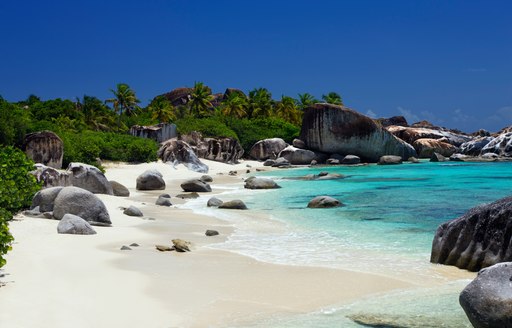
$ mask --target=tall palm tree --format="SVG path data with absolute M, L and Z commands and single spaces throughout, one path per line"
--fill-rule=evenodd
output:
M 115 129 L 115 116 L 109 108 L 103 104 L 101 100 L 93 96 L 84 95 L 82 99 L 77 98 L 75 103 L 76 109 L 82 113 L 84 118 L 84 122 L 86 123 L 89 128 L 98 131 L 109 131 Z
M 176 120 L 176 116 L 174 112 L 174 108 L 168 100 L 164 98 L 157 98 L 150 104 L 148 108 L 151 113 L 151 118 L 160 122 L 167 123 L 171 121 Z
M 211 102 L 213 99 L 210 88 L 206 86 L 201 82 L 196 82 L 193 89 L 190 100 L 188 103 L 191 113 L 196 116 L 203 116 L 207 114 L 207 110 L 213 107 Z
M 318 102 L 318 100 L 312 95 L 308 93 L 304 93 L 302 94 L 298 94 L 299 97 L 298 104 L 299 109 L 304 110 L 305 108 Z
M 254 118 L 259 117 L 268 117 L 272 115 L 273 103 L 271 96 L 271 94 L 267 89 L 263 88 L 258 88 L 250 91 L 249 94 L 249 113 L 250 117 Z
M 302 117 L 302 112 L 298 109 L 296 100 L 291 97 L 283 95 L 280 101 L 276 103 L 275 108 L 276 115 L 284 120 L 293 124 L 300 125 Z
M 334 92 L 330 92 L 326 95 L 322 95 L 322 98 L 326 103 L 338 105 L 343 105 L 343 102 L 341 97 L 338 93 Z
M 128 116 L 135 114 L 135 110 L 139 109 L 138 103 L 140 103 L 140 101 L 136 96 L 134 91 L 127 84 L 123 83 L 117 84 L 116 90 L 111 89 L 110 91 L 113 93 L 114 97 L 106 100 L 105 103 L 112 103 L 115 111 L 117 113 L 120 115 L 124 113 Z
M 246 97 L 235 92 L 229 94 L 228 98 L 222 102 L 221 107 L 221 113 L 226 116 L 233 116 L 237 118 L 241 118 L 246 117 L 247 113 L 246 109 L 248 105 Z

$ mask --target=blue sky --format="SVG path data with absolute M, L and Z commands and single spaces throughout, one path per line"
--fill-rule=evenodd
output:
M 223 92 L 226 87 L 236 87 L 246 91 L 258 87 L 267 87 L 276 99 L 284 94 L 296 97 L 298 93 L 308 92 L 318 97 L 330 91 L 340 92 L 346 105 L 360 112 L 378 117 L 404 115 L 410 122 L 425 119 L 443 126 L 470 131 L 483 128 L 493 131 L 512 124 L 512 1 L 328 1 L 267 1 L 157 0 L 135 1 L 0 1 L 0 95 L 11 101 L 23 100 L 32 93 L 44 99 L 80 97 L 85 94 L 104 99 L 110 97 L 109 90 L 120 82 L 128 83 L 145 104 L 153 97 L 180 86 L 192 86 L 195 81 L 202 81 L 216 92 Z

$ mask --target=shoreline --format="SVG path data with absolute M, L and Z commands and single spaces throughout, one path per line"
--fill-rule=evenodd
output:
M 175 170 L 171 165 L 160 163 L 148 163 L 135 165 L 114 164 L 108 165 L 106 174 L 109 179 L 123 183 L 132 192 L 129 198 L 100 195 L 111 215 L 114 227 L 95 227 L 99 234 L 92 236 L 58 235 L 55 230 L 58 221 L 20 217 L 10 225 L 16 239 L 13 249 L 7 256 L 8 264 L 3 268 L 9 283 L 0 289 L 0 323 L 10 326 L 16 324 L 25 327 L 40 327 L 43 321 L 47 327 L 67 327 L 71 323 L 77 327 L 135 326 L 162 327 L 186 327 L 223 326 L 255 321 L 277 315 L 302 314 L 317 311 L 334 304 L 349 303 L 374 294 L 423 286 L 387 276 L 343 269 L 275 264 L 261 261 L 232 251 L 210 248 L 214 243 L 225 242 L 235 231 L 236 225 L 225 220 L 196 213 L 179 205 L 170 208 L 153 205 L 158 195 L 170 192 L 172 204 L 184 204 L 175 195 L 182 192 L 179 186 L 180 181 L 203 175 L 188 170 L 182 166 Z M 214 178 L 212 196 L 224 192 L 215 185 L 234 185 L 245 176 L 246 165 L 250 163 L 253 172 L 258 162 L 243 162 L 237 166 L 205 161 L 212 169 L 209 174 Z M 135 176 L 152 167 L 158 168 L 163 174 L 167 184 L 166 190 L 140 192 L 135 190 Z M 193 242 L 193 248 L 191 253 L 158 252 L 153 245 L 168 244 L 176 237 Z M 132 204 L 140 208 L 145 219 L 124 216 L 118 207 Z M 203 236 L 207 228 L 220 231 L 220 236 L 209 237 Z M 139 243 L 129 251 L 121 251 L 120 246 Z M 235 177 L 226 174 L 233 169 L 245 172 Z M 37 309 L 26 314 L 26 308 Z

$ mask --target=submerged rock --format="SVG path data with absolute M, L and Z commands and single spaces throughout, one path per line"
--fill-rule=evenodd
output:
M 329 208 L 342 206 L 342 203 L 338 200 L 329 196 L 318 196 L 314 198 L 308 203 L 308 208 Z
M 211 186 L 207 183 L 201 180 L 197 179 L 191 179 L 184 182 L 180 185 L 182 189 L 186 192 L 210 192 L 212 191 Z
M 218 206 L 218 208 L 223 209 L 231 209 L 246 210 L 247 208 L 247 207 L 243 201 L 236 199 L 238 200 L 233 200 L 224 202 Z
M 402 164 L 402 157 L 398 156 L 391 155 L 381 156 L 378 162 L 378 165 L 391 165 Z
M 280 188 L 280 187 L 276 182 L 271 179 L 267 178 L 250 177 L 245 180 L 244 188 L 249 189 L 273 189 Z
M 213 197 L 208 200 L 207 205 L 209 207 L 217 207 L 223 204 L 223 201 L 215 197 Z

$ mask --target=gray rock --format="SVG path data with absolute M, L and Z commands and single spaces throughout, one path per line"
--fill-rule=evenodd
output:
M 466 155 L 473 156 L 477 156 L 481 154 L 483 148 L 493 140 L 494 140 L 494 138 L 489 136 L 485 136 L 483 137 L 477 138 L 467 142 L 463 143 L 460 147 L 460 153 Z
M 64 149 L 62 140 L 53 132 L 49 131 L 39 131 L 41 132 L 30 133 L 25 136 L 23 148 L 28 158 L 29 158 L 36 163 L 41 163 L 46 166 L 58 169 L 62 167 Z
M 200 177 L 200 180 L 207 183 L 209 182 L 213 182 L 213 178 L 211 176 L 207 175 L 204 175 Z
M 305 109 L 300 137 L 308 146 L 308 149 L 325 153 L 353 154 L 367 161 L 373 162 L 377 162 L 381 156 L 388 155 L 395 155 L 405 159 L 416 155 L 416 152 L 412 146 L 397 138 L 380 125 L 370 118 L 357 112 L 344 107 L 330 104 L 315 104 Z
M 122 250 L 131 250 L 133 249 L 128 246 L 124 245 L 119 249 Z
M 174 249 L 178 252 L 189 252 L 190 250 L 191 243 L 190 242 L 179 239 L 173 239 L 172 242 L 174 246 Z
M 378 162 L 378 165 L 391 165 L 402 164 L 402 157 L 398 156 L 391 155 L 387 155 L 381 157 Z
M 500 156 L 498 154 L 494 153 L 485 153 L 481 155 L 482 158 L 487 159 L 498 159 Z
M 296 138 L 292 141 L 292 145 L 297 148 L 303 149 L 307 149 L 306 144 L 301 140 Z
M 465 161 L 468 157 L 469 156 L 458 153 L 454 153 L 456 154 L 452 154 L 449 158 L 450 161 L 454 161 L 461 162 Z
M 311 163 L 311 161 L 317 159 L 315 152 L 309 150 L 297 148 L 293 146 L 288 146 L 279 153 L 278 158 L 285 158 L 290 164 L 295 165 L 307 165 Z
M 443 162 L 447 161 L 446 157 L 438 153 L 434 152 L 431 157 L 430 160 L 430 162 Z
M 436 231 L 432 245 L 431 262 L 454 266 L 471 271 L 476 271 L 500 262 L 512 261 L 512 247 L 509 247 L 512 233 L 512 197 L 507 197 L 492 203 L 481 205 L 471 209 L 460 217 L 441 224 Z
M 165 181 L 163 180 L 163 176 L 159 171 L 155 170 L 148 170 L 143 173 L 137 177 L 136 184 L 136 190 L 164 190 L 166 186 Z
M 181 194 L 176 195 L 176 198 L 185 199 L 195 199 L 199 197 L 199 194 L 196 192 L 191 192 L 193 193 Z
M 495 138 L 484 146 L 481 151 L 482 154 L 489 153 L 494 153 L 500 156 L 507 157 L 512 157 L 512 132 L 506 132 L 502 133 Z
M 180 185 L 182 189 L 186 192 L 210 192 L 212 191 L 211 186 L 207 183 L 197 179 L 191 179 L 184 182 Z
M 55 199 L 60 192 L 64 187 L 49 187 L 51 188 L 42 189 L 35 194 L 32 200 L 31 209 L 38 207 L 40 212 L 46 212 L 53 211 Z
M 72 186 L 71 180 L 70 173 L 66 171 L 57 169 L 43 165 L 44 164 L 37 163 L 35 166 L 35 170 L 29 172 L 35 177 L 38 182 L 42 183 L 42 187 L 44 188 L 62 186 L 60 187 L 68 186 Z
M 328 158 L 330 159 L 327 159 L 326 164 L 331 165 L 336 165 L 340 164 L 340 160 L 332 158 Z
M 249 152 L 249 156 L 257 160 L 263 161 L 269 159 L 276 159 L 281 151 L 288 146 L 284 140 L 279 138 L 273 138 L 261 140 L 255 143 Z
M 234 200 L 223 202 L 220 206 L 219 204 L 218 208 L 223 209 L 229 209 L 246 210 L 247 208 L 247 207 L 243 201 L 236 199 L 238 200 Z
M 414 164 L 420 163 L 420 160 L 415 157 L 410 157 L 409 159 L 408 157 L 408 161 L 411 163 L 415 163 Z
M 460 293 L 459 302 L 474 328 L 512 328 L 512 290 L 511 286 L 512 268 L 512 262 L 506 262 L 497 264 L 479 271 L 478 276 Z
M 205 233 L 206 236 L 214 236 L 219 235 L 219 232 L 215 230 L 207 230 Z
M 57 229 L 58 233 L 63 234 L 72 234 L 89 235 L 96 234 L 96 232 L 90 224 L 86 221 L 80 217 L 72 214 L 65 214 L 58 224 Z
M 244 188 L 249 189 L 273 189 L 280 188 L 280 187 L 276 182 L 271 179 L 267 178 L 250 177 L 245 180 Z
M 284 168 L 289 167 L 291 166 L 290 162 L 286 159 L 282 157 L 278 157 L 280 158 L 277 158 L 272 166 L 273 167 Z
M 133 243 L 128 246 L 136 247 L 138 247 L 141 246 L 137 243 Z
M 357 156 L 353 155 L 346 155 L 341 161 L 340 163 L 343 164 L 347 165 L 351 165 L 360 164 L 361 163 L 361 159 Z
M 123 214 L 130 216 L 142 217 L 143 215 L 142 211 L 136 207 L 132 205 L 125 209 L 124 208 Z
M 342 203 L 338 200 L 334 198 L 327 196 L 318 196 L 314 198 L 308 203 L 308 208 L 329 208 L 342 206 Z
M 190 170 L 197 172 L 203 173 L 207 173 L 209 169 L 207 165 L 202 162 L 198 157 L 191 146 L 186 141 L 180 140 L 173 138 L 165 142 L 164 142 L 158 151 L 157 156 L 165 162 L 171 162 L 175 166 L 182 164 L 186 166 Z
M 213 197 L 208 200 L 207 205 L 209 207 L 217 207 L 221 205 L 222 205 L 223 201 L 215 197 Z
M 129 191 L 125 186 L 118 182 L 114 181 L 110 181 L 111 186 L 113 191 L 113 195 L 115 196 L 122 197 L 128 197 L 130 196 L 130 192 Z
M 72 186 L 68 187 L 65 187 L 60 191 L 55 199 L 54 204 L 53 215 L 56 219 L 61 220 L 65 214 L 74 214 L 94 225 L 110 226 L 111 223 L 109 214 L 104 204 L 97 196 L 90 192 L 81 188 Z
M 155 204 L 159 206 L 168 206 L 166 207 L 172 206 L 171 199 L 170 201 L 170 197 L 169 195 L 160 195 L 156 201 Z M 168 196 L 169 196 L 169 197 L 165 197 Z
M 94 193 L 113 195 L 113 191 L 112 187 L 110 183 L 102 172 L 97 168 L 93 166 L 87 164 L 79 163 L 69 163 L 67 170 L 71 177 L 71 182 L 73 186 L 82 188 L 91 192 Z
M 268 159 L 264 161 L 263 166 L 273 166 L 275 164 L 275 160 L 273 159 Z

